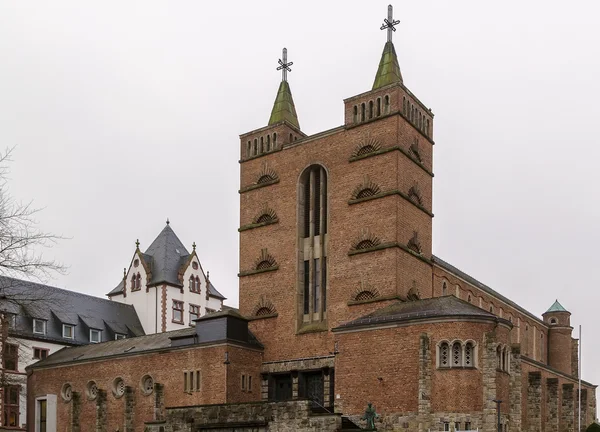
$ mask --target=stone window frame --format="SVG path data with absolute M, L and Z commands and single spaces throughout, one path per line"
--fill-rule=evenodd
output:
M 471 339 L 464 340 L 454 339 L 455 340 L 442 339 L 436 345 L 436 368 L 444 370 L 447 369 L 455 369 L 459 368 L 466 369 L 478 369 L 478 343 Z M 455 364 L 454 359 L 454 351 L 453 347 L 457 344 L 460 346 L 460 351 L 458 364 Z M 471 365 L 466 365 L 466 349 L 467 345 L 471 345 Z M 447 348 L 447 357 L 448 355 L 447 365 L 442 365 L 442 354 L 444 344 Z
M 73 393 L 72 384 L 68 382 L 64 383 L 61 389 L 61 396 L 64 402 L 67 403 L 72 401 Z
M 182 301 L 173 299 L 172 302 L 172 322 L 178 324 L 183 324 L 184 322 L 184 302 Z M 176 319 L 176 312 L 179 312 L 181 315 L 181 319 L 179 320 Z
M 145 396 L 148 396 L 152 394 L 154 389 L 154 379 L 151 375 L 147 374 L 141 378 L 140 383 L 140 388 L 142 392 Z M 148 385 L 151 384 L 151 386 Z
M 199 305 L 194 304 L 190 303 L 189 306 L 189 312 L 188 310 L 189 316 L 189 325 L 191 326 L 195 325 L 194 320 L 195 319 L 197 319 L 201 317 L 201 306 Z M 193 313 L 193 311 L 197 311 L 197 313 Z M 197 317 L 193 319 L 192 316 L 193 316 Z
M 509 346 L 504 344 L 498 343 L 496 350 L 496 366 L 497 366 L 496 370 L 502 372 L 510 373 L 511 351 Z
M 92 401 L 96 399 L 98 395 L 99 391 L 97 384 L 94 380 L 90 380 L 86 385 L 86 395 L 88 400 Z
M 115 398 L 121 398 L 125 394 L 126 386 L 125 382 L 123 378 L 119 376 L 114 379 L 112 385 L 112 392 Z
M 243 392 L 247 392 L 251 393 L 252 391 L 252 375 L 248 373 L 242 373 L 240 377 L 240 383 L 241 391 Z
M 202 375 L 200 370 L 184 370 L 183 373 L 184 382 L 183 383 L 183 389 L 184 393 L 190 394 L 193 392 L 198 392 L 202 390 Z

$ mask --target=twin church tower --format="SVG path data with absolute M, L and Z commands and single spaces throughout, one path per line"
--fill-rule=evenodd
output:
M 240 234 L 240 310 L 243 315 L 253 317 L 252 329 L 266 346 L 265 361 L 283 358 L 325 355 L 335 350 L 330 329 L 392 301 L 431 296 L 432 272 L 432 193 L 433 113 L 404 86 L 392 36 L 396 26 L 390 5 L 382 27 L 388 34 L 372 89 L 344 100 L 345 120 L 342 126 L 309 136 L 301 130 L 287 77 L 290 66 L 285 48 L 279 62 L 282 78 L 267 126 L 241 135 Z

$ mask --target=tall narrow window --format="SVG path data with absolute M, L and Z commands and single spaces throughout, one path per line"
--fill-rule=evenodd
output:
M 473 345 L 471 342 L 467 342 L 465 345 L 464 360 L 464 365 L 467 367 L 472 367 L 474 366 L 473 357 Z
M 246 156 L 249 157 L 251 156 L 251 141 L 248 141 L 247 143 Z
M 266 150 L 268 153 L 271 149 L 271 144 L 270 135 L 267 135 L 266 144 Z
M 48 400 L 44 399 L 43 400 L 39 400 L 38 403 L 39 421 L 38 419 L 39 432 L 46 432 L 47 430 L 47 401 Z
M 264 153 L 264 139 L 262 136 L 260 139 L 260 154 Z
M 19 386 L 13 386 L 4 386 L 4 426 L 13 427 L 19 427 L 19 407 L 20 391 Z
M 173 300 L 172 313 L 172 322 L 174 323 L 183 324 L 183 317 L 184 305 L 182 301 Z
M 363 121 L 365 120 L 366 108 L 364 103 L 362 103 L 361 106 L 361 121 Z
M 277 144 L 277 133 L 274 133 L 273 136 L 273 148 L 275 151 Z
M 389 97 L 387 94 L 384 98 L 384 113 L 387 114 L 389 113 L 390 109 L 390 104 Z
M 373 101 L 369 101 L 369 119 L 372 119 L 373 117 Z
M 376 115 L 376 116 L 380 116 L 381 114 L 381 98 L 377 98 Z
M 317 164 L 306 169 L 300 178 L 298 201 L 299 202 L 298 215 L 300 221 L 299 226 L 298 238 L 300 262 L 298 267 L 302 273 L 298 278 L 299 282 L 299 294 L 301 301 L 298 307 L 300 323 L 308 323 L 316 321 L 323 321 L 326 317 L 326 268 L 327 262 L 326 258 L 327 252 L 326 248 L 327 222 L 327 174 L 324 168 Z
M 403 113 L 405 116 L 407 112 L 406 105 L 406 98 L 407 97 L 403 96 Z
M 15 344 L 8 344 L 8 343 L 4 345 L 4 351 L 2 356 L 3 364 L 3 369 L 13 371 L 18 371 L 18 362 L 19 354 L 18 352 L 19 346 Z
M 444 280 L 442 287 L 442 295 L 445 296 L 447 295 L 447 284 Z
M 136 289 L 141 289 L 141 275 L 138 273 L 136 277 Z
M 456 342 L 453 344 L 452 351 L 452 365 L 456 367 L 457 366 L 461 366 L 462 364 L 462 347 L 460 342 Z
M 353 108 L 353 122 L 356 123 L 358 122 L 358 108 L 359 107 L 355 106 Z
M 256 156 L 258 153 L 258 141 L 255 137 L 254 141 L 253 150 L 253 154 Z
M 439 349 L 439 366 L 442 367 L 448 367 L 450 366 L 449 357 L 449 346 L 447 342 L 444 342 L 440 344 Z

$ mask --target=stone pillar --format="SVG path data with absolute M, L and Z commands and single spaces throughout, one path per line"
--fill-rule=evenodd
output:
M 510 379 L 509 383 L 510 387 L 509 403 L 510 405 L 509 418 L 511 431 L 520 431 L 522 423 L 522 379 L 520 351 L 520 344 L 513 344 L 511 349 L 512 353 L 510 360 Z
M 573 338 L 571 341 L 571 362 L 572 376 L 577 377 L 579 376 L 579 340 Z
M 430 340 L 426 333 L 420 334 L 419 365 L 418 401 L 419 432 L 427 431 L 431 425 L 431 386 L 432 360 L 430 344 Z
M 153 420 L 157 421 L 161 421 L 165 419 L 165 415 L 164 392 L 164 385 L 159 383 L 154 383 L 154 416 Z
M 264 401 L 268 401 L 269 395 L 269 378 L 268 374 L 261 374 L 261 400 Z
M 587 393 L 588 395 L 587 389 L 582 388 L 581 391 L 581 432 L 585 432 L 586 429 L 590 422 L 587 421 L 588 417 L 587 408 L 588 404 L 587 399 Z M 575 414 L 576 418 L 576 420 L 579 414 L 578 410 Z M 577 421 L 576 424 L 577 426 Z
M 331 382 L 331 374 L 329 368 L 325 368 L 323 371 L 323 377 L 324 395 L 323 399 L 324 403 L 322 404 L 327 407 L 334 405 L 333 404 L 333 400 L 330 394 Z
M 527 416 L 528 432 L 541 432 L 542 428 L 541 408 L 542 400 L 542 385 L 541 372 L 529 372 L 528 378 L 527 399 Z
M 587 420 L 588 426 L 593 422 L 596 420 L 596 394 L 595 389 L 592 388 L 588 390 L 589 397 L 588 398 L 588 416 Z
M 482 424 L 480 428 L 481 432 L 497 432 L 497 405 L 494 401 L 497 396 L 497 387 L 496 380 L 497 368 L 496 351 L 497 345 L 494 333 L 489 333 L 484 336 L 482 351 L 482 358 L 480 363 L 482 372 L 483 392 L 483 403 Z
M 546 425 L 545 432 L 558 432 L 559 428 L 559 419 L 558 404 L 559 400 L 558 396 L 558 378 L 548 378 L 546 381 Z
M 135 402 L 134 391 L 131 386 L 126 386 L 124 395 L 123 399 L 124 407 L 124 432 L 134 432 L 134 414 Z
M 298 371 L 292 371 L 292 400 L 297 400 L 299 395 L 299 375 Z
M 71 432 L 80 432 L 80 422 L 81 404 L 82 406 L 81 398 L 81 394 L 78 392 L 72 392 L 71 411 Z
M 98 389 L 96 400 L 96 432 L 107 432 L 106 428 L 107 418 L 107 394 L 105 390 Z
M 574 423 L 575 416 L 574 415 L 574 402 L 573 398 L 574 394 L 574 388 L 573 384 L 562 384 L 562 399 L 560 427 L 560 432 L 572 432 L 575 430 Z

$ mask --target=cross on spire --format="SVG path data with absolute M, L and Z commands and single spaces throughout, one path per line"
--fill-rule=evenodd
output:
M 384 30 L 387 29 L 387 41 L 390 42 L 392 41 L 392 35 L 396 30 L 395 26 L 401 22 L 398 20 L 394 20 L 393 17 L 393 7 L 392 5 L 388 5 L 388 15 L 387 19 L 384 19 L 384 23 L 380 28 L 380 30 Z
M 291 72 L 292 71 L 290 67 L 294 63 L 292 62 L 287 63 L 287 49 L 283 47 L 282 55 L 282 59 L 279 59 L 278 62 L 280 66 L 276 69 L 282 71 L 282 81 L 287 81 L 287 72 Z

